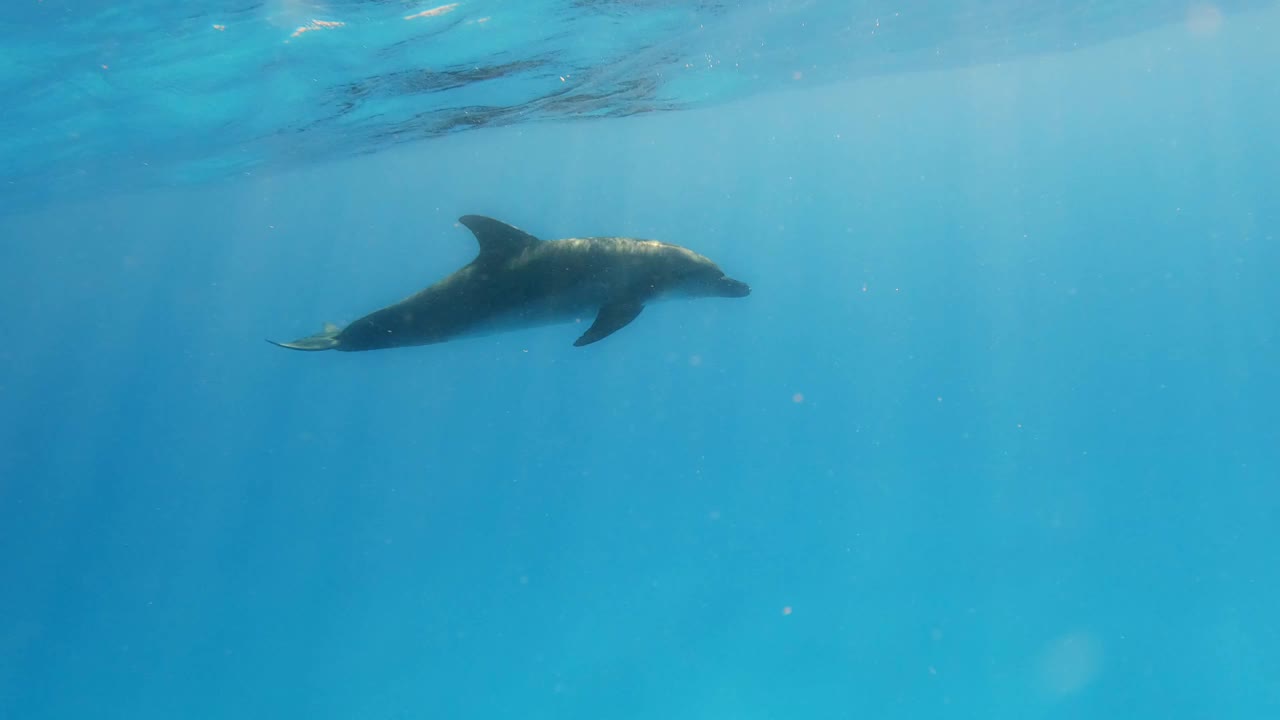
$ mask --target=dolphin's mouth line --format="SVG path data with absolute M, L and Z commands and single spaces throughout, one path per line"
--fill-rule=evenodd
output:
M 751 287 L 747 283 L 731 278 L 725 277 L 720 280 L 720 284 L 723 290 L 723 296 L 732 298 L 745 297 L 751 294 Z

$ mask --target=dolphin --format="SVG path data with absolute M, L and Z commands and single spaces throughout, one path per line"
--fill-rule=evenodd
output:
M 288 342 L 267 341 L 280 347 L 305 351 L 362 351 L 426 345 L 532 327 L 577 322 L 594 315 L 594 321 L 573 343 L 577 348 L 600 341 L 634 321 L 647 304 L 662 300 L 710 297 L 741 298 L 751 294 L 750 286 L 725 274 L 713 261 L 684 247 L 663 242 L 625 237 L 595 237 L 542 240 L 502 221 L 478 215 L 464 215 L 458 221 L 474 234 L 480 250 L 472 262 L 410 297 L 361 317 L 343 328 L 326 323 L 320 333 Z

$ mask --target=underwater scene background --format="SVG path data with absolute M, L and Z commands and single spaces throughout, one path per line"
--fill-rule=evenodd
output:
M 1272 718 L 1280 707 L 1280 581 L 1274 557 L 1280 538 L 1280 356 L 1276 328 L 1280 167 L 1277 2 L 457 2 L 74 3 L 45 0 L 0 9 L 0 159 L 0 718 L 1083 718 Z M 575 349 L 580 328 L 559 325 L 424 347 L 361 353 L 297 353 L 270 346 L 404 298 L 473 259 L 477 244 L 457 218 L 486 214 L 544 238 L 617 235 L 668 240 L 706 255 L 753 288 L 750 297 L 657 303 L 620 333 Z

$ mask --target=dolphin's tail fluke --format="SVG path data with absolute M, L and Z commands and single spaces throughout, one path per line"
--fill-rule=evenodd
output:
M 326 323 L 320 333 L 302 338 L 289 342 L 279 342 L 268 340 L 272 344 L 285 348 L 306 351 L 318 351 L 334 349 L 339 346 L 338 336 L 342 330 L 332 323 Z

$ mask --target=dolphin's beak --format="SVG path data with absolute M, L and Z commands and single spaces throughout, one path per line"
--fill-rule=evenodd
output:
M 749 285 L 743 282 L 730 278 L 726 276 L 719 279 L 719 295 L 722 297 L 729 297 L 734 298 L 747 296 L 751 293 L 751 289 Z

